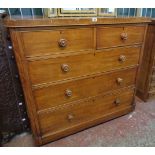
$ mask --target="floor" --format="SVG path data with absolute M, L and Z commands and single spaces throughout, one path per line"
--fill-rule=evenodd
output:
M 73 135 L 67 137 L 62 139 L 48 144 L 43 146 L 52 147 L 78 147 L 82 146 L 85 147 L 89 146 L 90 147 L 111 146 L 115 147 L 120 146 L 148 146 L 155 147 L 155 98 L 150 98 L 149 101 L 145 103 L 138 99 L 136 99 L 137 105 L 135 111 L 129 114 L 113 120 L 94 127 L 88 129 Z M 14 147 L 19 146 L 26 147 L 30 146 L 34 146 L 32 135 L 29 133 L 24 133 L 22 134 L 17 136 L 8 143 L 3 146 L 9 147 L 10 146 Z

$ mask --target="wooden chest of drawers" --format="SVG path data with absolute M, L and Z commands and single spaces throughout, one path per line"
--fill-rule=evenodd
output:
M 6 19 L 4 24 L 9 28 L 12 40 L 14 50 L 27 103 L 27 108 L 36 144 L 41 145 L 68 135 L 103 122 L 123 115 L 133 110 L 135 105 L 134 100 L 136 76 L 142 52 L 143 41 L 145 37 L 145 33 L 149 19 L 139 18 L 130 18 L 126 19 L 116 18 L 97 18 L 96 22 L 90 18 L 58 18 L 53 19 L 38 19 L 34 20 Z

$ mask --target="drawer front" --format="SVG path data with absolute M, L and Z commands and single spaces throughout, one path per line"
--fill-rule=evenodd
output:
M 120 27 L 98 27 L 97 30 L 97 49 L 99 49 L 111 47 L 127 45 L 135 44 L 139 44 L 143 42 L 145 27 L 143 26 L 124 26 Z
M 77 102 L 71 103 L 69 104 L 50 111 L 42 112 L 38 114 L 41 132 L 43 135 L 45 134 L 58 132 L 63 131 L 68 129 L 79 125 L 90 121 L 90 122 L 96 119 L 103 118 L 110 113 L 113 113 L 126 108 L 126 107 L 130 106 L 133 100 L 133 90 L 127 90 L 127 89 L 120 92 L 119 92 L 107 95 L 101 95 L 91 98 Z
M 42 110 L 48 108 L 61 105 L 66 103 L 85 98 L 92 96 L 96 96 L 96 95 L 104 93 L 108 91 L 115 90 L 123 87 L 132 86 L 135 84 L 135 80 L 136 72 L 137 68 L 130 68 L 132 69 L 128 69 L 100 75 L 93 76 L 89 78 L 67 82 L 46 87 L 41 88 L 34 90 L 34 94 L 38 110 Z
M 56 53 L 62 53 L 79 51 L 84 50 L 89 50 L 93 49 L 93 29 L 91 28 L 82 28 L 80 29 L 69 29 L 55 30 L 39 31 L 21 32 L 21 35 L 23 42 L 25 54 L 27 57 L 32 56 L 44 55 Z
M 138 64 L 140 48 L 138 47 L 129 47 L 127 48 L 121 48 L 104 50 L 100 52 L 95 53 L 95 55 L 91 53 L 87 54 L 74 55 L 70 56 L 54 58 L 38 60 L 36 61 L 31 61 L 28 63 L 30 78 L 33 86 L 34 85 L 45 83 L 62 80 L 72 78 L 78 77 L 86 75 L 93 74 L 99 72 L 103 72 L 117 69 L 132 66 Z

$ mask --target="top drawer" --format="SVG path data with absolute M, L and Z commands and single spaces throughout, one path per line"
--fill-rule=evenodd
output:
M 27 57 L 32 56 L 38 56 L 52 54 L 61 53 L 72 52 L 76 51 L 89 50 L 93 49 L 93 29 L 91 28 L 74 28 L 70 29 L 60 29 L 50 30 L 46 30 L 40 31 L 42 30 L 34 31 L 21 32 L 21 38 L 23 42 L 24 50 L 25 54 Z
M 122 46 L 126 45 L 139 44 L 143 42 L 143 38 L 145 29 L 145 26 L 119 26 L 115 27 L 111 26 L 112 27 L 106 27 L 102 26 L 97 28 L 97 49 L 107 48 L 109 47 Z

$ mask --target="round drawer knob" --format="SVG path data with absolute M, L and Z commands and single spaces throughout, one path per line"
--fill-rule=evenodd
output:
M 67 117 L 68 120 L 70 121 L 74 119 L 74 116 L 72 114 L 68 114 Z
M 127 33 L 123 33 L 125 32 L 121 33 L 120 37 L 121 37 L 122 40 L 127 40 L 128 38 L 128 37 Z
M 117 84 L 121 85 L 123 83 L 123 79 L 121 78 L 117 78 L 117 81 L 116 79 Z
M 65 95 L 68 97 L 71 97 L 72 95 L 72 91 L 68 89 L 65 91 Z
M 116 106 L 120 104 L 120 99 L 117 98 L 114 102 L 114 103 Z
M 122 55 L 120 55 L 119 60 L 121 62 L 125 62 L 126 60 L 126 56 Z
M 69 71 L 69 66 L 66 64 L 62 64 L 61 67 L 62 71 L 67 72 Z
M 60 39 L 58 42 L 59 46 L 62 47 L 66 47 L 67 45 L 67 40 L 65 39 Z

